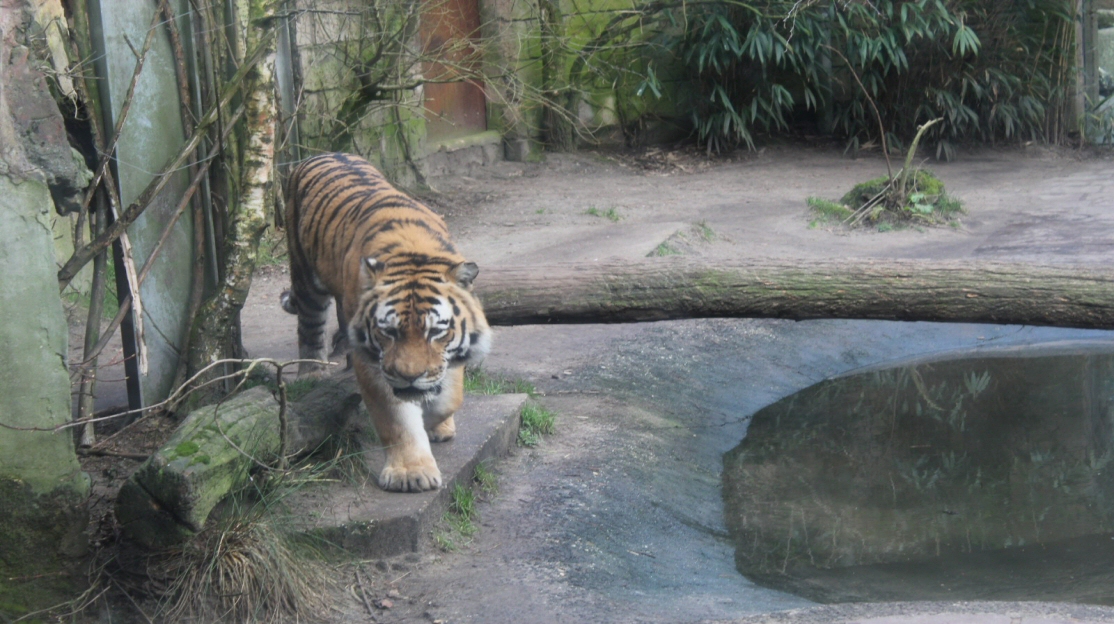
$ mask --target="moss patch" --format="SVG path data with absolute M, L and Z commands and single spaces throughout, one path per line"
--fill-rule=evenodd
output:
M 964 212 L 962 202 L 946 193 L 944 183 L 927 169 L 917 169 L 904 182 L 904 189 L 900 188 L 902 175 L 898 175 L 892 184 L 887 176 L 879 177 L 857 184 L 836 203 L 816 197 L 808 198 L 807 203 L 820 220 L 837 218 L 854 226 L 876 227 L 879 231 L 887 231 L 911 225 L 958 225 L 958 216 Z
M 16 479 L 0 477 L 0 554 L 0 619 L 19 616 L 56 605 L 76 597 L 80 590 L 82 577 L 72 569 L 86 552 L 87 545 L 84 531 L 87 521 L 83 499 L 68 488 L 60 488 L 51 493 L 35 495 L 28 484 Z
M 182 456 L 189 456 L 195 454 L 200 448 L 196 442 L 192 441 L 185 441 L 176 446 L 174 450 L 177 455 Z

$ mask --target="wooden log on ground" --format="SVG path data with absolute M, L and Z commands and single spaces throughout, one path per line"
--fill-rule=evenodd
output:
M 279 403 L 269 389 L 257 386 L 222 403 L 199 408 L 188 414 L 168 441 L 135 472 L 122 487 L 116 503 L 116 516 L 126 535 L 138 544 L 154 549 L 180 543 L 201 529 L 213 509 L 225 496 L 245 485 L 251 470 L 261 462 L 274 462 L 280 449 Z M 341 432 L 350 418 L 360 407 L 360 400 L 351 371 L 324 379 L 302 399 L 287 406 L 289 427 L 287 453 L 294 454 L 309 452 L 323 445 L 331 435 Z
M 612 260 L 594 263 L 557 263 L 534 266 L 487 267 L 475 284 L 489 322 L 494 325 L 561 323 L 610 323 L 710 317 L 784 318 L 797 320 L 826 318 L 1048 325 L 1082 328 L 1114 328 L 1114 267 L 1037 265 L 1029 263 L 973 260 L 767 259 L 704 261 L 681 258 L 650 258 L 638 261 Z

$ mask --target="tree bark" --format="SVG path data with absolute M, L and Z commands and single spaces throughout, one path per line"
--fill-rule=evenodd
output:
M 486 268 L 475 285 L 491 325 L 558 323 L 610 323 L 710 317 L 739 317 L 803 319 L 829 318 L 1046 325 L 1083 328 L 1114 328 L 1114 268 L 1094 266 L 1045 266 L 1014 262 L 965 260 L 894 260 L 838 259 L 827 261 L 765 259 L 707 262 L 678 258 Z
M 261 59 L 245 76 L 245 143 L 240 170 L 239 196 L 229 211 L 230 226 L 227 237 L 224 269 L 217 293 L 203 304 L 191 330 L 189 364 L 190 375 L 221 359 L 236 359 L 243 353 L 239 332 L 239 314 L 246 300 L 255 266 L 260 238 L 267 225 L 268 208 L 274 204 L 275 186 L 275 140 L 277 125 L 277 103 L 274 74 L 275 60 L 275 39 L 273 35 L 276 0 L 253 0 L 246 9 L 248 19 L 243 34 L 248 49 L 263 48 Z M 221 394 L 216 387 L 190 399 L 192 404 L 203 403 Z M 213 376 L 222 375 L 224 371 L 214 370 Z

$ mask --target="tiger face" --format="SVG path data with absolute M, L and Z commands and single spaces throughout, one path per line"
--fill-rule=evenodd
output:
M 479 271 L 475 263 L 463 262 L 448 266 L 432 258 L 424 258 L 426 267 L 416 270 L 413 261 L 383 262 L 371 257 L 362 258 L 361 279 L 363 286 L 357 309 L 348 324 L 348 341 L 359 357 L 363 357 L 377 365 L 383 380 L 398 399 L 414 401 L 426 400 L 440 393 L 447 372 L 451 367 L 478 364 L 490 351 L 491 333 L 471 291 L 471 285 Z

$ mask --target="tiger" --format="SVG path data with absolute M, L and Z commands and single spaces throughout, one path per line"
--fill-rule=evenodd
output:
M 326 359 L 325 324 L 330 299 L 335 299 L 339 327 L 334 343 L 348 352 L 366 408 L 386 453 L 386 463 L 378 478 L 379 486 L 388 491 L 418 492 L 440 488 L 443 480 L 429 443 L 451 440 L 456 432 L 454 414 L 462 404 L 465 367 L 479 364 L 491 350 L 492 333 L 472 285 L 479 272 L 478 264 L 465 260 L 451 240 L 445 221 L 427 206 L 392 186 L 376 168 L 359 156 L 331 152 L 309 158 L 291 171 L 286 187 L 285 225 L 290 265 L 291 288 L 280 296 L 283 310 L 297 315 L 299 359 L 312 361 L 299 363 L 299 377 L 321 374 Z

